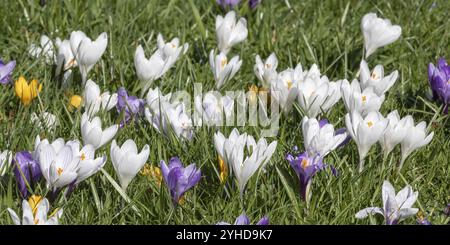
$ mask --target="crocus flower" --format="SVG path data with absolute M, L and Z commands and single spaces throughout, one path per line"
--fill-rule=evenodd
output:
M 372 145 L 373 145 L 383 136 L 388 124 L 388 120 L 383 117 L 379 112 L 370 112 L 367 116 L 363 118 L 358 112 L 355 111 L 351 113 L 347 113 L 345 117 L 345 121 L 348 132 L 355 142 L 357 146 L 359 155 L 359 172 L 362 172 L 364 165 L 364 160 L 368 153 Z
M 171 194 L 172 200 L 174 204 L 178 204 L 184 193 L 196 185 L 199 181 L 201 177 L 200 169 L 197 169 L 194 163 L 184 168 L 182 163 L 178 157 L 172 157 L 169 161 L 168 166 L 165 161 L 161 159 L 160 165 L 162 174 Z
M 245 40 L 248 34 L 247 26 L 247 22 L 245 18 L 241 18 L 236 22 L 236 12 L 230 11 L 223 17 L 219 15 L 216 18 L 215 27 L 218 44 L 218 48 L 221 53 L 227 54 L 234 45 Z
M 93 119 L 89 120 L 88 114 L 84 113 L 81 119 L 81 134 L 83 139 L 83 143 L 86 145 L 91 144 L 95 149 L 99 149 L 113 139 L 116 134 L 118 130 L 118 125 L 113 125 L 103 130 L 101 121 L 99 117 L 94 117 Z
M 55 130 L 58 123 L 57 117 L 53 114 L 48 112 L 44 112 L 39 115 L 37 115 L 34 111 L 31 115 L 30 119 L 31 121 L 39 130 L 46 131 L 46 130 L 51 131 Z
M 407 126 L 406 122 L 410 116 L 407 116 L 401 119 L 399 114 L 396 109 L 388 114 L 386 118 L 389 122 L 386 130 L 384 134 L 380 139 L 380 144 L 383 150 L 385 156 L 389 155 L 389 154 L 394 148 L 398 144 L 403 140 L 407 133 Z
M 378 96 L 374 91 L 373 87 L 369 87 L 363 90 L 362 91 L 359 83 L 356 79 L 350 84 L 347 80 L 343 80 L 341 87 L 341 91 L 344 104 L 348 113 L 355 111 L 359 113 L 364 116 L 373 111 L 379 111 L 383 102 L 385 98 L 385 95 Z
M 249 7 L 252 9 L 255 9 L 260 3 L 261 5 L 262 0 L 249 0 L 248 5 L 249 3 Z
M 70 40 L 71 48 L 81 73 L 83 85 L 87 81 L 87 77 L 89 72 L 102 56 L 106 49 L 108 41 L 108 37 L 106 31 L 100 34 L 94 42 L 81 31 L 76 31 L 71 33 Z
M 402 30 L 400 26 L 396 25 L 392 25 L 390 19 L 382 19 L 377 17 L 377 14 L 373 13 L 369 13 L 364 15 L 361 22 L 361 28 L 363 33 L 364 39 L 364 43 L 366 52 L 365 57 L 367 58 L 379 48 L 392 43 L 398 39 L 401 35 Z
M 411 117 L 407 117 L 405 122 L 407 130 L 407 132 L 404 138 L 401 143 L 401 155 L 402 155 L 399 167 L 400 171 L 405 161 L 410 154 L 417 149 L 422 147 L 430 143 L 434 135 L 434 131 L 427 135 L 426 122 L 423 121 L 418 123 L 417 125 L 414 125 L 414 119 Z
M 417 217 L 416 224 L 421 225 L 432 225 L 432 223 L 425 217 L 421 211 L 420 210 L 417 214 Z
M 319 124 L 321 123 L 314 118 L 309 118 L 305 116 L 302 122 L 302 129 L 304 141 L 305 148 L 309 155 L 313 156 L 318 155 L 322 157 L 322 158 L 335 149 L 347 138 L 347 133 L 337 134 L 336 133 L 332 124 L 326 122 L 323 126 Z
M 418 208 L 412 208 L 418 197 L 418 192 L 413 192 L 412 187 L 408 185 L 396 194 L 394 188 L 389 181 L 383 181 L 382 192 L 383 208 L 375 207 L 370 207 L 363 209 L 356 213 L 355 217 L 358 219 L 362 219 L 366 217 L 370 214 L 375 214 L 377 213 L 383 215 L 385 219 L 386 225 L 395 225 L 407 218 L 413 216 L 418 212 Z
M 221 7 L 225 8 L 229 7 L 227 8 L 233 8 L 239 4 L 240 0 L 216 0 L 217 4 L 221 5 Z
M 175 106 L 165 106 L 166 111 L 166 115 L 171 127 L 177 138 L 187 140 L 189 141 L 192 140 L 194 133 L 192 120 L 189 114 L 187 113 L 186 108 L 184 103 L 180 103 Z
M 238 142 L 242 141 L 245 136 L 246 138 L 246 134 L 240 135 L 238 130 L 235 127 L 230 134 L 228 138 L 227 138 L 219 131 L 217 131 L 214 135 L 214 145 L 218 155 L 219 166 L 225 165 L 226 166 L 220 168 L 222 169 L 226 169 L 227 170 L 226 175 L 232 175 L 232 167 L 230 166 L 231 162 L 231 154 L 235 144 Z
M 217 55 L 215 55 L 214 50 L 211 50 L 209 58 L 209 62 L 216 82 L 216 88 L 219 89 L 226 83 L 233 78 L 240 68 L 242 64 L 242 60 L 239 60 L 239 56 L 233 57 L 229 62 L 225 54 L 221 52 Z
M 130 139 L 126 140 L 121 147 L 118 146 L 115 140 L 113 140 L 110 150 L 110 155 L 113 166 L 119 179 L 120 185 L 125 192 L 129 184 L 139 171 L 144 165 L 148 158 L 150 150 L 147 144 L 143 147 L 140 154 L 134 141 Z
M 161 170 L 159 167 L 153 166 L 149 164 L 145 164 L 143 168 L 140 172 L 141 175 L 146 176 L 147 176 L 149 180 L 154 182 L 159 188 L 161 185 L 163 176 L 162 178 L 162 175 Z
M 271 96 L 280 106 L 284 113 L 289 113 L 292 109 L 293 103 L 297 97 L 298 91 L 297 92 L 298 84 L 303 80 L 304 74 L 300 63 L 294 68 L 296 69 L 289 68 L 281 72 L 276 76 L 270 77 L 273 79 L 270 83 L 271 87 L 270 86 L 271 91 L 270 92 Z
M 71 141 L 67 143 L 72 149 L 74 155 L 79 158 L 80 162 L 79 164 L 79 168 L 77 172 L 77 176 L 75 184 L 76 185 L 80 183 L 93 175 L 99 171 L 103 167 L 106 162 L 106 155 L 100 156 L 102 157 L 95 158 L 95 147 L 89 144 L 85 145 L 80 149 L 80 142 L 76 141 Z
M 53 64 L 56 60 L 55 52 L 54 47 L 53 41 L 47 36 L 45 35 L 41 35 L 40 39 L 40 43 L 39 45 L 33 44 L 31 44 L 28 50 L 30 56 L 34 58 L 39 58 L 43 57 L 44 61 L 48 64 Z
M 195 97 L 195 108 L 201 118 L 201 123 L 205 122 L 208 125 L 212 125 L 221 126 L 225 124 L 225 119 L 231 117 L 233 112 L 234 104 L 234 100 L 228 96 L 222 96 L 217 92 L 207 92 L 203 97 L 203 98 L 199 95 Z
M 147 107 L 144 112 L 146 120 L 160 133 L 168 134 L 168 128 L 169 123 L 167 117 L 165 114 L 166 108 L 174 106 L 169 102 L 171 97 L 171 93 L 163 95 L 159 88 L 157 88 L 149 90 L 146 97 L 146 101 Z
M 444 109 L 444 113 L 447 114 L 448 112 L 448 106 L 450 103 L 450 67 L 444 58 L 439 58 L 436 68 L 432 63 L 429 64 L 428 69 L 428 78 L 431 89 L 433 93 L 433 98 L 440 101 L 445 105 Z
M 16 64 L 16 61 L 13 60 L 6 64 L 0 58 L 0 84 L 4 84 L 2 85 L 9 84 L 11 81 L 11 76 Z
M 32 201 L 35 200 L 30 198 L 30 201 L 24 200 L 22 202 L 22 210 L 23 214 L 22 219 L 22 223 L 16 212 L 9 208 L 7 209 L 15 225 L 58 225 L 61 217 L 63 213 L 63 208 L 59 208 L 53 216 L 48 216 L 48 214 L 50 207 L 49 201 L 45 197 L 44 199 L 40 198 L 38 202 Z
M 8 168 L 11 164 L 12 160 L 12 153 L 8 150 L 3 150 L 5 151 L 0 151 L 0 177 L 4 176 Z
M 69 108 L 71 112 L 74 109 L 78 109 L 82 106 L 83 100 L 83 98 L 81 96 L 77 95 L 72 95 L 69 99 Z
M 382 65 L 378 65 L 370 72 L 368 65 L 365 60 L 362 60 L 360 66 L 360 81 L 361 89 L 364 90 L 365 88 L 372 87 L 374 92 L 379 96 L 381 96 L 393 86 L 396 81 L 398 77 L 398 71 L 396 70 L 387 76 L 384 75 L 384 69 Z
M 76 62 L 74 53 L 72 51 L 70 40 L 62 40 L 58 38 L 55 41 L 55 45 L 57 48 L 57 54 L 56 58 L 57 62 L 56 75 L 59 75 L 60 71 L 65 71 L 77 66 L 77 62 Z
M 37 160 L 33 159 L 32 154 L 26 151 L 16 152 L 13 162 L 13 169 L 16 181 L 20 191 L 22 198 L 27 198 L 29 194 L 28 187 L 32 187 L 34 183 L 40 180 L 42 174 L 41 171 L 40 166 Z
M 311 185 L 313 176 L 320 171 L 324 170 L 328 166 L 323 163 L 321 156 L 315 155 L 309 155 L 307 151 L 296 156 L 291 154 L 287 154 L 286 159 L 290 164 L 296 173 L 299 179 L 300 183 L 300 195 L 302 200 L 306 201 L 308 205 L 311 197 Z M 334 169 L 332 169 L 334 173 L 336 173 Z
M 116 107 L 119 114 L 123 112 L 124 112 L 124 118 L 125 119 L 121 120 L 120 127 L 122 127 L 132 119 L 143 114 L 145 101 L 136 97 L 137 96 L 129 96 L 125 88 L 121 87 L 120 87 L 117 92 L 118 98 Z
M 237 217 L 234 223 L 234 225 L 251 225 L 250 222 L 249 218 L 244 213 Z M 265 216 L 259 220 L 256 224 L 257 225 L 269 225 L 269 218 L 266 216 Z M 220 222 L 218 222 L 217 225 L 230 225 L 232 224 L 222 221 Z
M 117 93 L 110 94 L 109 90 L 101 93 L 99 86 L 92 80 L 87 80 L 84 91 L 84 101 L 86 109 L 90 117 L 91 117 L 101 110 L 108 111 L 115 107 L 118 101 L 118 97 Z
M 273 79 L 277 76 L 277 72 L 276 69 L 278 65 L 278 60 L 274 52 L 266 59 L 264 63 L 258 54 L 255 59 L 256 63 L 254 67 L 254 72 L 257 77 L 261 82 L 264 88 L 270 88 L 270 84 Z
M 39 84 L 37 80 L 33 79 L 29 84 L 23 76 L 20 76 L 18 80 L 16 80 L 15 85 L 15 93 L 16 95 L 26 107 L 28 105 L 34 100 L 32 99 L 36 98 L 41 91 L 42 89 L 42 84 Z

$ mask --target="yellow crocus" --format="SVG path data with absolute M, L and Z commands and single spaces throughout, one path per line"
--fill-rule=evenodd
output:
M 23 76 L 20 76 L 18 80 L 15 81 L 15 91 L 16 95 L 20 98 L 21 102 L 25 105 L 29 105 L 32 101 L 33 99 L 37 97 L 38 93 L 41 92 L 42 88 L 42 84 L 39 84 L 37 80 L 33 79 L 29 84 Z
M 80 96 L 78 95 L 74 95 L 70 97 L 69 102 L 69 108 L 79 109 L 82 104 L 83 100 L 84 99 Z
M 161 170 L 159 167 L 153 166 L 149 164 L 145 164 L 143 168 L 140 173 L 141 173 L 141 175 L 148 177 L 149 180 L 154 181 L 157 185 L 158 187 L 161 186 L 162 180 L 162 175 Z
M 38 204 L 41 202 L 43 198 L 41 196 L 33 195 L 28 199 L 28 203 L 31 209 L 32 209 L 33 215 L 34 216 L 36 216 L 37 208 Z

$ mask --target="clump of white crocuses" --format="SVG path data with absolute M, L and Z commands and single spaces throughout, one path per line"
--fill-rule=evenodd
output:
M 394 188 L 390 182 L 386 180 L 383 182 L 382 191 L 382 195 L 383 207 L 370 207 L 363 209 L 356 213 L 355 217 L 358 219 L 362 219 L 367 217 L 368 215 L 377 214 L 381 214 L 385 219 L 386 225 L 395 225 L 407 218 L 414 216 L 418 212 L 418 208 L 412 208 L 418 197 L 418 191 L 414 192 L 409 184 L 401 190 L 396 194 Z
M 49 201 L 45 198 L 34 196 L 32 196 L 29 201 L 25 200 L 22 201 L 22 222 L 19 217 L 15 211 L 9 208 L 7 209 L 14 224 L 17 225 L 59 225 L 59 220 L 62 216 L 63 212 L 63 208 L 59 208 L 53 214 L 49 216 L 48 213 L 50 209 Z
M 84 91 L 84 101 L 85 109 L 89 116 L 91 117 L 98 113 L 100 110 L 104 111 L 108 111 L 115 107 L 117 103 L 118 99 L 117 93 L 110 94 L 109 90 L 102 93 L 101 94 L 100 87 L 93 81 L 89 79 L 86 83 Z
M 401 119 L 399 114 L 396 109 L 388 114 L 386 118 L 388 121 L 388 125 L 384 134 L 379 141 L 382 149 L 384 153 L 384 157 L 387 157 L 397 144 L 401 143 L 408 132 L 407 122 L 411 116 L 407 116 Z
M 195 108 L 198 115 L 200 121 L 195 125 L 204 125 L 202 124 L 210 125 L 221 126 L 225 125 L 227 119 L 231 118 L 233 114 L 234 104 L 234 100 L 228 96 L 223 96 L 216 91 L 211 91 L 206 93 L 203 97 L 199 95 L 195 97 Z
M 39 59 L 42 58 L 45 62 L 46 63 L 50 65 L 55 63 L 56 61 L 55 49 L 53 41 L 46 35 L 41 35 L 39 44 L 31 44 L 28 49 L 28 52 L 31 57 Z
M 396 41 L 401 35 L 402 30 L 400 26 L 396 25 L 392 25 L 390 19 L 384 19 L 377 17 L 377 14 L 373 13 L 369 13 L 364 15 L 361 22 L 361 29 L 364 37 L 365 55 L 366 59 L 379 48 L 392 43 Z
M 364 168 L 364 160 L 368 153 L 371 147 L 383 136 L 388 124 L 388 120 L 383 117 L 380 112 L 373 111 L 369 113 L 364 118 L 358 111 L 354 111 L 345 115 L 345 120 L 347 131 L 352 138 L 355 142 L 357 146 L 359 155 L 359 172 L 362 172 Z
M 339 146 L 347 137 L 347 133 L 336 134 L 333 124 L 327 123 L 323 125 L 315 118 L 309 118 L 305 116 L 302 121 L 302 128 L 304 143 L 305 148 L 309 156 L 316 156 L 318 155 L 323 158 L 328 154 Z
M 150 150 L 147 144 L 143 147 L 139 154 L 138 149 L 134 141 L 129 139 L 123 143 L 121 147 L 117 145 L 116 141 L 114 139 L 111 145 L 110 151 L 110 155 L 112 163 L 119 180 L 121 187 L 125 191 L 132 180 L 144 165 L 148 159 Z
M 348 113 L 355 111 L 359 113 L 364 116 L 373 111 L 379 111 L 383 102 L 384 102 L 385 97 L 384 95 L 378 96 L 374 91 L 373 87 L 367 87 L 366 89 L 362 90 L 359 82 L 355 78 L 351 84 L 346 80 L 343 80 L 341 86 L 341 92 L 344 104 Z
M 270 89 L 271 82 L 277 75 L 277 71 L 276 71 L 278 64 L 278 60 L 275 54 L 276 53 L 271 53 L 269 57 L 263 62 L 260 56 L 256 54 L 254 70 L 256 76 L 262 84 L 262 87 L 266 89 Z
M 83 141 L 85 145 L 92 145 L 95 149 L 99 149 L 113 139 L 117 132 L 119 127 L 118 125 L 113 125 L 103 130 L 102 125 L 101 118 L 97 117 L 90 119 L 87 113 L 83 113 L 81 120 L 81 133 Z

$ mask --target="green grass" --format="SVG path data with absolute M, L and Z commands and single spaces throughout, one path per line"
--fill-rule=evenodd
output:
M 315 176 L 312 190 L 313 194 L 309 210 L 299 198 L 298 179 L 283 156 L 296 144 L 302 150 L 301 113 L 296 110 L 281 120 L 277 149 L 265 173 L 253 177 L 247 186 L 244 209 L 239 200 L 239 193 L 233 179 L 229 179 L 228 195 L 220 183 L 217 173 L 217 158 L 213 143 L 213 135 L 217 128 L 197 128 L 193 142 L 186 144 L 160 135 L 146 122 L 125 127 L 115 138 L 121 143 L 129 138 L 134 139 L 140 149 L 145 143 L 150 145 L 149 163 L 158 164 L 161 159 L 167 160 L 172 156 L 179 156 L 185 164 L 195 162 L 201 169 L 203 176 L 198 186 L 187 193 L 185 204 L 174 210 L 164 183 L 160 189 L 138 173 L 126 192 L 139 210 L 139 215 L 123 199 L 101 172 L 81 184 L 68 199 L 53 204 L 53 208 L 64 207 L 63 224 L 212 224 L 222 220 L 231 222 L 245 210 L 253 223 L 267 213 L 272 224 L 382 224 L 382 218 L 355 220 L 354 214 L 362 208 L 381 205 L 381 187 L 383 180 L 389 179 L 397 191 L 408 183 L 420 194 L 416 205 L 433 224 L 448 224 L 450 219 L 442 214 L 443 208 L 450 202 L 449 117 L 437 113 L 439 105 L 427 99 L 427 64 L 442 56 L 450 57 L 450 23 L 447 16 L 450 1 L 348 1 L 290 1 L 291 9 L 282 1 L 266 0 L 254 12 L 244 8 L 238 13 L 248 20 L 249 35 L 247 41 L 231 50 L 231 54 L 238 54 L 243 60 L 243 66 L 234 79 L 225 86 L 221 91 L 246 89 L 257 81 L 252 69 L 256 54 L 266 57 L 274 51 L 279 59 L 279 72 L 300 62 L 306 68 L 316 63 L 331 80 L 352 79 L 356 76 L 361 58 L 363 42 L 360 26 L 361 17 L 370 10 L 402 26 L 402 37 L 395 43 L 380 49 L 368 59 L 369 67 L 383 63 L 386 73 L 398 69 L 400 77 L 388 94 L 381 110 L 384 115 L 396 108 L 402 117 L 410 113 L 418 121 L 431 121 L 435 137 L 429 145 L 416 151 L 408 159 L 400 175 L 392 168 L 400 159 L 399 147 L 383 162 L 380 146 L 373 147 L 366 161 L 366 169 L 360 175 L 357 171 L 358 155 L 354 142 L 326 157 L 326 162 L 334 165 L 342 175 L 336 178 L 328 170 Z M 133 57 L 137 44 L 142 44 L 147 51 L 155 49 L 158 31 L 168 39 L 177 37 L 190 44 L 189 50 L 163 78 L 155 82 L 165 93 L 185 89 L 192 93 L 194 82 L 202 83 L 205 91 L 214 89 L 215 83 L 207 61 L 210 50 L 216 47 L 214 27 L 216 15 L 225 13 L 211 0 L 194 0 L 205 30 L 204 34 L 187 1 L 178 0 L 164 1 L 153 0 L 147 1 L 51 1 L 43 8 L 34 0 L 8 0 L 0 10 L 0 56 L 5 60 L 15 59 L 17 63 L 13 80 L 24 74 L 28 79 L 35 78 L 45 85 L 39 99 L 28 107 L 22 107 L 11 86 L 0 86 L 0 148 L 13 151 L 32 150 L 36 134 L 48 138 L 81 139 L 80 126 L 81 111 L 69 112 L 66 107 L 69 94 L 82 94 L 81 83 L 76 82 L 66 89 L 61 88 L 60 81 L 54 80 L 52 67 L 27 55 L 27 48 L 32 43 L 37 43 L 41 34 L 68 39 L 71 31 L 82 30 L 92 38 L 105 31 L 109 38 L 108 48 L 89 76 L 103 88 L 115 92 L 121 85 L 138 95 L 138 81 L 134 71 Z M 12 224 L 6 207 L 21 212 L 20 197 L 13 175 L 10 171 L 0 181 L 0 224 Z M 30 123 L 30 113 L 39 111 L 41 107 L 58 116 L 59 124 L 55 132 L 41 132 Z M 326 117 L 338 127 L 344 127 L 345 109 L 340 101 Z M 103 124 L 108 125 L 118 121 L 117 113 L 102 114 Z M 258 137 L 260 129 L 252 126 L 238 129 Z M 110 159 L 104 169 L 117 180 Z M 43 195 L 46 185 L 42 183 L 34 192 Z M 220 127 L 221 131 L 227 136 L 232 127 Z M 105 152 L 109 156 L 109 144 L 97 153 Z M 414 217 L 403 223 L 415 224 Z M 94 192 L 99 196 L 97 206 Z

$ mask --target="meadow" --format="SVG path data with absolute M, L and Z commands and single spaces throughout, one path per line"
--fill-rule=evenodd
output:
M 77 185 L 67 197 L 63 192 L 53 199 L 43 179 L 32 187 L 31 193 L 49 198 L 52 210 L 64 208 L 59 224 L 215 224 L 221 221 L 232 223 L 244 212 L 253 224 L 266 215 L 272 224 L 384 224 L 383 217 L 374 215 L 366 219 L 355 219 L 356 212 L 367 207 L 382 207 L 382 181 L 389 180 L 397 192 L 408 184 L 419 193 L 414 207 L 419 209 L 419 214 L 404 220 L 401 224 L 416 224 L 418 219 L 425 218 L 433 224 L 449 224 L 450 217 L 443 212 L 450 202 L 450 117 L 443 112 L 443 105 L 429 97 L 428 63 L 435 64 L 440 57 L 450 58 L 450 23 L 447 18 L 450 1 L 348 1 L 330 0 L 324 1 L 264 0 L 254 9 L 249 8 L 244 1 L 234 9 L 238 16 L 246 18 L 248 31 L 246 40 L 232 47 L 231 56 L 238 55 L 242 61 L 240 71 L 218 91 L 248 90 L 253 85 L 261 86 L 254 72 L 255 56 L 259 55 L 264 59 L 274 52 L 278 59 L 278 72 L 301 63 L 305 70 L 316 64 L 331 81 L 358 79 L 364 44 L 360 19 L 367 13 L 372 12 L 402 27 L 401 37 L 393 43 L 379 49 L 366 60 L 370 68 L 382 63 L 386 75 L 398 69 L 398 79 L 386 94 L 380 111 L 383 116 L 396 109 L 401 117 L 411 115 L 415 122 L 426 121 L 428 130 L 435 134 L 430 143 L 414 151 L 406 160 L 402 169 L 397 171 L 400 158 L 399 145 L 385 158 L 379 143 L 372 146 L 365 160 L 365 170 L 358 172 L 359 152 L 353 140 L 328 154 L 322 161 L 338 170 L 336 177 L 329 168 L 314 175 L 309 204 L 302 200 L 299 189 L 299 179 L 285 157 L 296 145 L 300 152 L 304 150 L 302 127 L 304 112 L 296 103 L 290 113 L 281 115 L 279 133 L 274 137 L 267 138 L 268 143 L 277 141 L 276 149 L 264 169 L 257 171 L 249 181 L 242 199 L 234 175 L 222 183 L 217 152 L 214 145 L 214 135 L 218 130 L 228 137 L 234 127 L 194 127 L 191 141 L 159 133 L 144 117 L 137 117 L 117 131 L 115 139 L 121 146 L 128 138 L 135 141 L 139 152 L 148 143 L 149 155 L 145 170 L 177 155 L 185 166 L 194 162 L 202 174 L 198 184 L 185 193 L 181 201 L 174 205 L 164 179 L 141 170 L 123 192 L 113 184 L 118 178 L 111 161 L 110 142 L 96 151 L 96 155 L 106 155 L 107 159 L 103 169 Z M 204 91 L 215 90 L 216 84 L 209 62 L 209 52 L 217 47 L 215 20 L 217 15 L 224 16 L 228 11 L 212 0 L 86 1 L 47 1 L 44 6 L 33 0 L 6 0 L 4 8 L 0 8 L 0 57 L 4 61 L 16 60 L 16 66 L 11 76 L 12 84 L 0 85 L 0 149 L 14 152 L 35 150 L 35 136 L 52 141 L 58 138 L 82 140 L 81 129 L 83 109 L 70 106 L 71 95 L 83 95 L 84 89 L 79 70 L 74 68 L 70 82 L 63 84 L 61 76 L 55 76 L 56 66 L 46 63 L 43 58 L 30 57 L 29 46 L 38 42 L 42 34 L 55 38 L 67 39 L 73 31 L 81 30 L 93 39 L 106 31 L 108 43 L 106 50 L 87 76 L 103 90 L 113 93 L 123 86 L 129 94 L 144 98 L 134 64 L 135 49 L 141 44 L 147 56 L 155 52 L 158 32 L 167 40 L 178 37 L 181 44 L 189 43 L 188 49 L 165 75 L 153 82 L 152 88 L 158 87 L 164 94 L 181 90 L 193 93 L 195 83 L 201 83 Z M 0 179 L 0 225 L 13 224 L 7 208 L 22 214 L 22 199 L 11 165 Z M 15 93 L 14 82 L 21 76 L 36 80 L 43 85 L 38 96 L 28 105 L 24 105 Z M 337 128 L 345 128 L 346 107 L 341 99 L 331 110 L 317 118 L 326 118 Z M 44 111 L 54 114 L 59 122 L 54 130 L 42 129 L 31 118 L 33 112 L 39 114 Z M 98 114 L 104 127 L 120 123 L 124 115 L 114 109 Z M 237 129 L 260 139 L 261 127 L 246 125 Z

